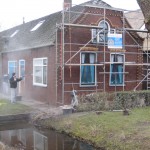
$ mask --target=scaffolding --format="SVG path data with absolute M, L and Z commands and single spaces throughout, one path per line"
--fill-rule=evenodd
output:
M 67 82 L 65 79 L 66 74 L 65 69 L 66 67 L 69 68 L 70 76 L 72 76 L 72 68 L 76 67 L 80 69 L 81 65 L 86 66 L 94 65 L 97 70 L 97 66 L 103 68 L 97 73 L 103 77 L 103 81 L 96 81 L 96 85 L 92 88 L 79 88 L 78 92 L 106 92 L 106 84 L 107 76 L 111 74 L 110 68 L 108 72 L 107 66 L 111 66 L 112 62 L 111 61 L 107 61 L 106 55 L 113 53 L 115 54 L 120 53 L 126 55 L 134 55 L 137 57 L 137 61 L 126 62 L 124 59 L 123 64 L 123 73 L 122 71 L 124 82 L 125 83 L 120 86 L 124 92 L 125 88 L 126 83 L 136 83 L 136 85 L 133 89 L 135 92 L 139 86 L 144 82 L 146 83 L 146 90 L 150 89 L 150 57 L 149 48 L 147 44 L 147 50 L 143 50 L 143 45 L 140 45 L 134 37 L 134 34 L 141 33 L 147 34 L 147 38 L 150 38 L 147 30 L 134 29 L 130 28 L 126 28 L 126 18 L 124 14 L 127 10 L 104 7 L 89 5 L 80 5 L 81 12 L 76 10 L 77 4 L 73 9 L 70 7 L 66 9 L 64 8 L 62 12 L 62 22 L 56 25 L 56 69 L 57 67 L 56 74 L 56 95 L 57 103 L 64 104 L 65 93 L 71 93 L 71 88 L 65 88 L 68 87 L 72 87 L 72 90 L 76 90 L 75 87 L 76 86 L 80 87 L 80 82 L 71 81 Z M 106 19 L 106 11 L 108 10 L 119 12 L 122 14 L 122 28 L 115 28 L 122 34 L 123 40 L 123 46 L 121 50 L 115 49 L 111 49 L 110 51 L 106 50 L 107 46 L 108 46 L 107 42 L 105 38 L 103 44 L 99 45 L 99 43 L 92 43 L 94 37 L 85 43 L 76 43 L 72 41 L 73 37 L 71 36 L 73 28 L 83 29 L 87 29 L 91 31 L 93 28 L 98 30 L 96 37 L 103 31 L 105 35 L 105 29 L 97 25 L 88 24 L 80 24 L 81 20 L 84 19 L 88 16 L 99 16 L 103 17 L 104 22 Z M 99 62 L 95 62 L 91 64 L 82 64 L 77 60 L 75 64 L 72 60 L 77 56 L 80 56 L 80 52 L 89 51 L 88 47 L 93 47 L 92 53 L 101 54 L 103 57 L 103 61 Z M 136 67 L 142 76 L 138 75 L 140 79 L 132 80 L 125 80 L 125 76 L 130 73 L 125 71 L 128 66 L 132 67 Z M 83 11 L 82 7 L 93 8 L 99 10 L 104 10 L 100 13 L 95 13 Z M 131 45 L 125 45 L 125 35 L 127 35 L 137 44 Z M 82 15 L 82 17 L 80 21 L 77 22 L 73 21 L 73 16 L 79 16 Z M 125 48 L 137 48 L 139 52 L 134 52 L 126 51 Z M 118 86 L 115 84 L 113 87 L 115 92 L 117 92 Z M 61 100 L 58 100 L 58 94 L 61 90 Z M 72 49 L 73 45 L 79 48 L 77 51 Z M 103 51 L 99 51 L 97 50 L 99 46 L 103 47 Z M 69 37 L 66 41 L 66 35 L 67 29 Z M 143 55 L 147 57 L 145 62 L 143 62 Z M 113 62 L 115 64 L 120 64 L 117 62 Z M 119 72 L 114 72 L 112 73 L 116 74 Z M 97 85 L 101 85 L 99 89 Z M 65 48 L 67 45 L 67 49 Z M 61 88 L 57 89 L 61 86 Z M 144 72 L 144 74 L 141 73 Z M 67 55 L 67 60 L 66 58 Z

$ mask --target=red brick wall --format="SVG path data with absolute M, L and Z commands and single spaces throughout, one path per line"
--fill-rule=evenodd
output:
M 80 79 L 80 66 L 69 66 L 65 66 L 64 76 L 64 88 L 65 92 L 64 97 L 65 103 L 70 103 L 71 101 L 71 97 L 69 91 L 71 91 L 73 88 L 78 91 L 78 94 L 86 94 L 98 91 L 104 91 L 104 74 L 103 67 L 101 66 L 97 66 L 97 77 L 98 85 L 93 87 L 80 87 L 79 83 Z M 64 58 L 65 62 L 78 51 L 81 49 L 79 48 L 83 46 L 91 40 L 91 31 L 89 28 L 71 27 L 70 28 L 70 29 L 65 28 L 65 48 L 64 46 L 65 53 Z M 125 74 L 125 81 L 129 81 L 131 82 L 126 82 L 124 87 L 122 86 L 109 86 L 109 78 L 110 76 L 108 72 L 110 72 L 110 64 L 106 64 L 106 70 L 107 74 L 105 74 L 105 90 L 108 92 L 119 91 L 123 91 L 123 90 L 127 91 L 132 90 L 136 87 L 137 84 L 136 80 L 141 79 L 141 71 L 139 71 L 137 65 L 133 66 L 133 65 L 125 67 L 125 72 L 128 74 Z M 105 17 L 106 21 L 110 24 L 111 28 L 123 28 L 123 17 L 121 12 L 110 10 L 106 10 L 106 14 Z M 90 15 L 84 14 L 74 22 L 78 24 L 95 25 L 97 26 L 100 21 L 104 19 L 104 15 Z M 102 45 L 94 45 L 90 42 L 87 47 L 96 47 L 98 48 L 97 55 L 97 61 L 100 62 L 104 62 L 104 48 L 105 50 L 105 55 L 106 57 L 105 62 L 110 62 L 110 56 L 111 50 L 106 47 Z M 138 54 L 130 54 L 133 52 L 135 53 L 139 52 L 137 47 L 130 47 L 126 46 L 123 50 L 125 50 L 125 61 L 128 62 L 142 63 L 138 58 Z M 125 45 L 137 45 L 137 44 L 134 40 L 136 38 L 132 38 L 129 34 L 125 33 Z M 102 13 L 100 14 L 104 14 L 104 10 L 102 9 L 88 8 L 86 11 L 89 13 L 97 14 Z M 74 63 L 79 64 L 80 62 L 80 53 L 79 53 L 68 63 Z M 141 85 L 136 89 L 142 89 L 142 85 Z M 75 43 L 73 44 L 66 44 L 68 43 Z M 59 31 L 59 34 L 61 34 L 61 31 Z M 141 43 L 143 41 L 137 41 Z M 131 52 L 127 54 L 126 52 Z M 61 95 L 59 98 L 61 99 Z
M 19 61 L 20 59 L 24 59 L 25 61 L 25 80 L 21 81 L 22 82 L 23 82 L 21 89 L 21 95 L 27 98 L 28 99 L 33 99 L 51 104 L 55 104 L 56 102 L 55 103 L 56 80 L 55 81 L 56 76 L 55 65 L 56 65 L 55 60 L 55 54 L 54 47 L 43 47 L 45 48 L 40 48 L 27 50 L 14 52 L 6 53 L 3 54 L 3 73 L 6 73 L 8 69 L 8 61 L 17 61 L 17 70 L 19 70 L 18 65 L 19 65 Z M 47 67 L 48 73 L 47 77 L 48 75 L 47 87 L 45 87 L 37 86 L 33 85 L 33 58 L 41 58 L 43 57 L 47 57 L 48 59 L 48 69 Z M 18 75 L 18 72 L 17 73 Z

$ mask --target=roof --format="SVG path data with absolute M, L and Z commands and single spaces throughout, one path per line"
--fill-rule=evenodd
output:
M 4 52 L 10 51 L 23 50 L 28 49 L 53 45 L 55 44 L 56 28 L 56 24 L 57 24 L 61 23 L 62 17 L 62 12 L 60 11 L 55 13 L 54 13 L 44 17 L 28 22 L 17 26 L 4 31 L 0 32 L 0 50 L 2 50 Z M 101 0 L 91 0 L 76 6 L 75 6 L 71 8 L 71 12 L 69 17 L 66 15 L 65 21 L 71 23 L 77 19 L 81 13 L 78 12 L 84 12 L 85 6 L 85 5 L 97 6 L 104 7 L 111 7 L 111 6 Z M 73 13 L 73 11 L 76 12 L 78 13 Z M 84 7 L 80 7 L 83 6 L 84 6 Z
M 80 5 L 85 5 L 83 6 L 87 5 L 94 6 L 107 7 L 112 7 L 110 5 L 101 0 L 92 0 L 85 2 Z
M 125 13 L 125 16 L 128 21 L 132 27 L 132 28 L 139 29 L 141 28 L 144 23 L 144 17 L 142 11 L 140 9 L 133 11 L 129 11 Z
M 61 19 L 61 12 L 57 12 L 48 16 L 43 17 L 29 22 L 12 28 L 4 31 L 0 33 L 0 43 L 0 48 L 5 48 L 5 50 L 16 50 L 27 49 L 31 48 L 44 46 L 48 45 L 52 45 L 54 43 L 55 35 L 56 23 L 60 23 Z M 43 23 L 37 30 L 33 31 L 30 31 L 41 21 L 43 21 Z M 12 35 L 17 31 L 18 31 L 13 37 Z M 2 47 L 1 46 L 4 46 L 5 43 L 6 47 Z
M 131 27 L 136 30 L 142 30 L 140 31 L 145 30 L 144 24 L 145 25 L 144 21 L 144 17 L 142 12 L 141 9 L 137 9 L 139 10 L 130 11 L 126 12 L 125 15 L 126 18 Z M 137 32 L 140 37 L 145 38 L 143 37 L 147 36 L 147 34 L 143 32 L 144 33 L 140 32 L 142 33 Z

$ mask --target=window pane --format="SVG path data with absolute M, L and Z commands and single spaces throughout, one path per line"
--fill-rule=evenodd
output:
M 42 65 L 43 64 L 43 60 L 41 59 L 35 59 L 34 61 L 34 65 Z
M 34 83 L 46 85 L 47 83 L 47 58 L 38 58 L 33 60 L 34 62 L 33 61 L 34 67 Z
M 20 69 L 20 76 L 23 76 L 21 77 L 25 76 L 25 61 L 24 60 L 20 60 L 19 63 L 20 67 L 19 65 Z
M 92 42 L 94 43 L 98 43 L 96 42 L 100 43 L 104 43 L 104 40 L 107 44 L 108 38 L 108 32 L 110 32 L 109 29 L 110 31 L 109 26 L 109 24 L 105 21 L 104 20 L 100 22 L 98 26 L 101 28 L 99 29 L 92 29 Z
M 123 62 L 123 56 L 122 55 L 118 55 L 118 62 Z
M 118 85 L 123 84 L 123 62 L 124 56 L 122 55 L 116 54 L 112 54 L 111 57 L 111 62 L 121 62 L 118 64 L 111 64 L 110 69 L 110 73 L 111 71 L 110 75 L 110 79 L 111 85 Z
M 101 21 L 99 26 L 103 29 L 104 29 L 108 30 L 108 26 L 106 22 L 105 21 Z
M 99 25 L 103 30 L 104 28 L 104 31 L 100 32 L 99 35 L 99 42 L 105 42 L 103 41 L 107 42 L 108 40 L 108 32 L 109 28 L 108 30 L 108 25 L 105 21 L 101 21 Z
M 111 66 L 111 84 L 123 84 L 123 65 L 119 65 L 113 64 Z
M 81 66 L 81 71 L 80 69 L 81 75 L 81 85 L 95 85 L 95 66 L 93 65 L 83 65 L 85 66 Z M 89 53 L 83 53 L 82 52 L 81 57 L 82 64 L 93 64 L 95 61 L 95 54 Z
M 44 59 L 43 61 L 43 65 L 47 65 L 47 59 Z
M 8 62 L 8 73 L 10 78 L 12 76 L 12 72 L 13 74 L 15 72 L 16 74 L 16 61 L 10 61 L 12 62 Z
M 47 67 L 44 67 L 43 70 L 43 84 L 46 84 L 47 82 Z
M 92 41 L 93 43 L 97 43 L 97 31 L 99 30 L 95 29 L 92 29 Z
M 35 67 L 35 73 L 34 74 L 35 78 L 35 82 L 38 83 L 42 83 L 42 67 Z

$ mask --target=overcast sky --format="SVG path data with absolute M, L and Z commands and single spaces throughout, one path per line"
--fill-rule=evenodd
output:
M 50 14 L 54 12 L 56 12 L 62 10 L 63 4 L 63 0 L 1 0 L 0 9 L 0 30 L 6 29 L 17 25 L 22 23 L 23 21 L 23 17 L 25 18 L 25 22 L 39 18 Z M 136 1 L 137 0 L 102 0 L 109 4 L 113 7 L 125 9 L 130 10 L 134 10 L 139 9 L 139 7 Z M 72 0 L 72 3 L 75 4 L 79 4 L 83 2 L 90 1 L 88 0 Z

